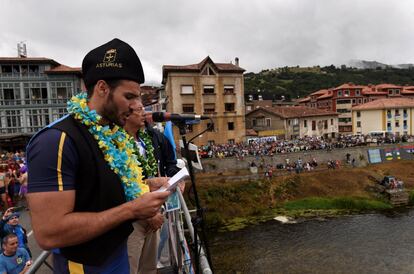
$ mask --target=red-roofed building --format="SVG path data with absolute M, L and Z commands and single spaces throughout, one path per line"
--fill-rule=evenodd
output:
M 384 98 L 362 104 L 352 108 L 353 124 L 353 134 L 368 134 L 372 132 L 386 132 L 398 135 L 413 135 L 413 129 L 414 105 L 414 99 L 402 97 L 396 97 L 392 98 Z
M 264 108 L 260 107 L 246 114 L 246 129 L 252 129 L 257 132 L 258 136 L 275 136 L 280 138 L 289 139 L 299 138 L 307 136 L 321 136 L 329 138 L 337 136 L 338 130 L 338 114 L 332 111 L 321 110 L 304 106 L 293 106 L 289 107 L 280 107 Z
M 351 134 L 353 131 L 351 109 L 356 106 L 379 99 L 386 98 L 407 97 L 414 98 L 414 86 L 401 86 L 390 84 L 370 85 L 366 86 L 362 85 L 358 85 L 351 83 L 346 83 L 334 88 L 321 90 L 313 93 L 299 101 L 299 104 L 315 108 L 335 111 L 339 114 L 338 119 L 339 133 L 346 134 Z
M 165 86 L 165 94 L 167 98 L 166 108 L 168 112 L 179 113 L 199 114 L 211 116 L 215 128 L 210 131 L 205 133 L 200 137 L 194 140 L 194 144 L 201 145 L 215 143 L 231 143 L 245 141 L 245 133 L 246 135 L 244 116 L 245 112 L 244 97 L 244 82 L 243 73 L 245 70 L 238 65 L 238 57 L 235 61 L 235 64 L 229 63 L 214 63 L 211 58 L 207 57 L 197 64 L 179 66 L 175 65 L 163 65 L 163 83 Z M 197 124 L 188 126 L 188 140 L 203 131 L 211 121 L 207 120 Z M 176 128 L 174 128 L 176 138 L 179 138 L 179 134 Z
M 30 136 L 48 124 L 66 114 L 66 102 L 75 94 L 82 88 L 81 69 L 69 67 L 59 63 L 52 59 L 41 57 L 0 57 L 0 149 L 11 150 L 24 149 Z

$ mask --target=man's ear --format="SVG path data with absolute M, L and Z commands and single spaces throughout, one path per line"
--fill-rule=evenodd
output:
M 98 81 L 95 86 L 95 90 L 96 94 L 100 97 L 104 97 L 109 93 L 110 89 L 108 84 L 103 80 L 98 80 Z

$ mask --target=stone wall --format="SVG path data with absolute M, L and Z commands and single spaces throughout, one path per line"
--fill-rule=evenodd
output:
M 346 155 L 348 152 L 351 156 L 351 160 L 355 158 L 357 166 L 366 166 L 368 163 L 368 149 L 379 148 L 397 148 L 401 146 L 413 145 L 414 143 L 404 143 L 402 144 L 395 144 L 376 146 L 366 146 L 336 149 L 329 151 L 324 150 L 304 151 L 292 153 L 280 154 L 276 154 L 272 156 L 261 156 L 257 157 L 251 156 L 245 157 L 244 160 L 240 160 L 234 157 L 220 159 L 216 158 L 202 159 L 202 164 L 205 172 L 223 172 L 232 170 L 247 169 L 249 168 L 249 164 L 253 161 L 259 166 L 263 160 L 265 165 L 270 164 L 274 166 L 277 164 L 285 163 L 285 159 L 289 159 L 291 163 L 301 158 L 303 162 L 311 161 L 314 157 L 319 164 L 324 163 L 326 164 L 329 160 L 340 160 L 343 165 L 346 161 Z

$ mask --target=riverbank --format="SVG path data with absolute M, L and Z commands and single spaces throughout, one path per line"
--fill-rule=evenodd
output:
M 414 161 L 410 160 L 402 160 L 358 168 L 345 167 L 340 169 L 323 170 L 306 173 L 286 175 L 276 177 L 271 180 L 264 179 L 232 180 L 226 182 L 225 176 L 221 176 L 221 180 L 212 180 L 213 174 L 205 175 L 197 174 L 198 190 L 202 205 L 208 209 L 206 216 L 208 226 L 222 230 L 236 230 L 254 224 L 272 219 L 279 215 L 289 216 L 295 218 L 331 217 L 346 214 L 387 210 L 393 207 L 376 191 L 377 180 L 387 175 L 393 175 L 404 181 L 406 189 L 410 190 L 414 188 L 414 172 L 412 168 Z M 228 172 L 226 176 L 232 176 Z

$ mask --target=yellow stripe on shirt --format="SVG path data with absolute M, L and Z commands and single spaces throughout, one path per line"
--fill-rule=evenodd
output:
M 84 274 L 84 271 L 83 264 L 81 264 L 68 260 L 68 264 L 69 272 L 71 274 Z
M 58 152 L 57 170 L 58 182 L 58 191 L 63 191 L 63 183 L 61 170 L 62 164 L 62 159 L 63 147 L 66 135 L 66 134 L 67 133 L 63 132 L 60 138 Z

